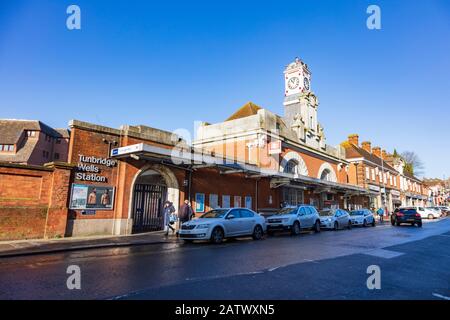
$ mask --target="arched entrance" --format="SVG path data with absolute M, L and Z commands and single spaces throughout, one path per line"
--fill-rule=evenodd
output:
M 155 164 L 156 165 L 149 165 L 140 170 L 136 176 L 133 184 L 132 191 L 130 211 L 130 218 L 132 221 L 132 233 L 139 233 L 164 230 L 165 225 L 165 218 L 163 212 L 163 205 L 166 200 L 171 201 L 176 209 L 178 209 L 179 197 L 179 191 L 177 179 L 171 170 L 164 166 Z

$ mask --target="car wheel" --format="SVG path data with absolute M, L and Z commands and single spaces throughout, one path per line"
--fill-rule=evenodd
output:
M 252 237 L 253 237 L 254 240 L 260 240 L 263 236 L 263 230 L 261 226 L 260 225 L 256 225 L 258 226 L 255 226 Z
M 396 222 L 395 224 L 395 220 L 393 217 L 391 220 L 391 225 L 394 226 L 395 226 Z
M 300 225 L 298 221 L 295 221 L 292 227 L 292 232 L 291 230 L 292 235 L 299 235 L 301 230 L 300 227 Z
M 314 232 L 316 233 L 320 233 L 321 231 L 320 222 L 318 221 L 316 221 L 314 228 Z
M 417 225 L 419 228 L 422 228 L 422 222 L 418 222 Z
M 435 217 L 431 214 L 429 214 L 428 217 L 429 220 L 433 220 L 434 218 Z
M 352 222 L 349 220 L 347 228 L 349 230 L 353 229 L 352 228 Z
M 334 223 L 334 229 L 336 232 L 339 228 L 339 225 L 337 221 Z
M 363 225 L 363 227 L 367 227 L 367 222 L 364 218 Z
M 211 242 L 215 244 L 221 244 L 224 238 L 224 233 L 222 229 L 223 228 L 217 227 L 213 229 L 211 236 Z
M 373 226 L 371 227 L 374 227 L 376 226 L 375 220 L 374 218 L 371 225 Z
M 193 240 L 186 239 L 182 240 L 186 243 L 193 243 Z
M 396 220 L 396 226 L 400 226 L 401 224 L 396 218 L 395 222 Z

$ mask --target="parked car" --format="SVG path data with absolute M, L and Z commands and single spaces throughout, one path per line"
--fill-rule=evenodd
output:
M 417 225 L 418 227 L 422 227 L 422 217 L 417 208 L 418 207 L 405 207 L 407 208 L 403 208 L 395 209 L 394 213 L 391 216 L 391 224 L 394 226 L 399 226 L 403 223 L 408 223 L 412 225 L 412 226 Z
M 292 235 L 298 235 L 301 231 L 306 229 L 313 230 L 316 232 L 320 232 L 320 220 L 319 215 L 315 207 L 307 205 L 302 205 L 298 206 L 294 206 L 286 207 L 281 209 L 274 215 L 267 217 L 266 221 L 267 223 L 267 231 L 269 235 L 276 231 L 290 231 Z
M 350 215 L 347 211 L 340 209 L 326 209 L 319 212 L 320 218 L 320 222 L 321 228 L 338 230 L 344 228 L 352 229 L 352 223 Z
M 450 208 L 447 206 L 439 206 L 436 208 L 440 208 L 442 212 L 444 217 L 450 215 Z
M 443 217 L 443 212 L 440 208 L 436 207 L 427 207 L 425 208 L 436 212 L 439 216 L 438 215 L 439 219 L 441 217 Z
M 440 218 L 440 213 L 430 209 L 418 206 L 412 206 L 408 207 L 402 207 L 399 209 L 410 208 L 414 208 L 419 213 L 422 218 L 430 219 L 431 220 L 436 218 Z
M 361 209 L 359 210 L 354 210 L 350 212 L 350 216 L 352 224 L 352 225 L 357 226 L 361 226 L 366 227 L 370 225 L 375 228 L 376 224 L 375 219 L 373 215 L 372 211 L 371 211 L 367 209 Z
M 179 232 L 179 238 L 189 242 L 195 240 L 209 240 L 214 243 L 219 244 L 226 238 L 246 236 L 251 236 L 256 240 L 260 240 L 266 231 L 266 226 L 265 219 L 257 213 L 245 208 L 225 208 L 221 209 L 214 209 L 204 214 L 199 218 L 183 223 Z

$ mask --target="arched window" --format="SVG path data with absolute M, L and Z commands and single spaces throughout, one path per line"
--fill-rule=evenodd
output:
M 333 181 L 332 175 L 330 170 L 328 169 L 324 169 L 320 177 L 321 180 L 329 181 Z
M 284 173 L 297 174 L 298 172 L 298 162 L 296 160 L 292 159 L 288 161 L 284 169 Z

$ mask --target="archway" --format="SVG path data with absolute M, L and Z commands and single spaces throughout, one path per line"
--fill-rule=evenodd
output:
M 165 201 L 167 200 L 173 203 L 174 207 L 178 212 L 179 200 L 179 185 L 175 175 L 170 169 L 165 166 L 157 164 L 151 164 L 142 168 L 136 175 L 133 181 L 131 191 L 129 217 L 132 228 L 131 233 L 138 233 L 163 230 L 166 223 L 162 208 Z
M 295 175 L 299 175 L 308 176 L 308 169 L 303 159 L 297 152 L 292 151 L 287 153 L 286 154 L 282 159 L 280 165 L 280 172 L 288 173 L 292 173 Z
M 337 177 L 335 172 L 332 166 L 328 163 L 323 163 L 319 169 L 317 178 L 321 180 L 323 180 L 333 182 L 337 182 Z

